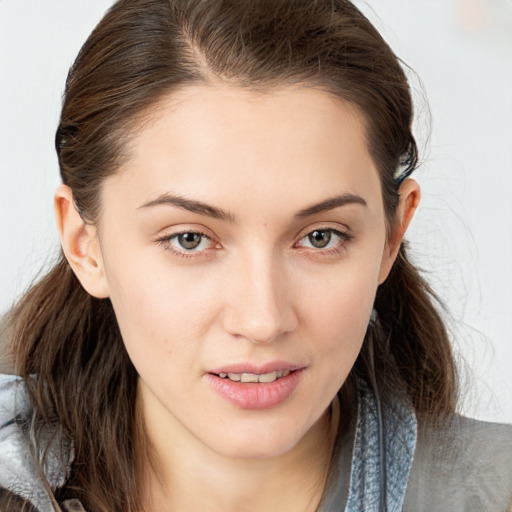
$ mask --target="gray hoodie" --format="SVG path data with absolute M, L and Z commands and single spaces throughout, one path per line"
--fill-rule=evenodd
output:
M 512 512 L 512 426 L 475 421 L 457 415 L 441 427 L 433 428 L 419 427 L 411 405 L 399 400 L 379 404 L 374 395 L 363 382 L 358 382 L 358 412 L 351 428 L 341 433 L 335 447 L 331 470 L 322 500 L 317 512 Z M 0 512 L 22 511 L 22 504 L 34 507 L 24 509 L 40 512 L 54 512 L 51 492 L 65 484 L 73 458 L 73 451 L 69 443 L 61 442 L 62 436 L 54 436 L 43 472 L 39 472 L 29 448 L 30 406 L 24 391 L 23 383 L 18 377 L 0 374 Z M 84 510 L 78 500 L 70 500 L 60 505 L 62 509 L 71 512 L 80 512 Z

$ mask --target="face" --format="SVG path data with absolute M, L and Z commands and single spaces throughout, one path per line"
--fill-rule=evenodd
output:
M 353 107 L 320 90 L 287 88 L 261 94 L 228 87 L 195 86 L 167 99 L 133 138 L 127 164 L 103 183 L 98 238 L 105 283 L 130 357 L 140 376 L 140 395 L 147 424 L 170 438 L 194 439 L 215 452 L 231 457 L 256 458 L 277 456 L 291 450 L 320 419 L 348 375 L 361 348 L 378 284 L 385 278 L 392 261 L 387 248 L 385 221 L 378 172 L 366 146 L 362 117 Z

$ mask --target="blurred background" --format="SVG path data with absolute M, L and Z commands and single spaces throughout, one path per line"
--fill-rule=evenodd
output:
M 423 189 L 422 205 L 408 236 L 415 261 L 425 270 L 427 278 L 447 306 L 456 351 L 461 361 L 464 398 L 460 411 L 481 419 L 512 422 L 512 228 L 512 0 L 355 0 L 380 31 L 395 51 L 411 68 L 408 72 L 416 102 L 416 131 L 424 165 L 415 174 Z M 83 42 L 112 0 L 0 0 L 0 313 L 6 310 L 42 269 L 50 265 L 59 248 L 53 221 L 52 194 L 59 181 L 53 141 L 66 73 Z

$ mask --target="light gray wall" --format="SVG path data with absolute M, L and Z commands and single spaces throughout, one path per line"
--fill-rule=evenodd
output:
M 456 347 L 471 367 L 472 390 L 464 410 L 483 419 L 512 421 L 512 342 L 509 326 L 512 310 L 512 199 L 512 2 L 508 0 L 375 0 L 357 3 L 373 20 L 395 50 L 421 76 L 433 119 L 433 131 L 427 145 L 428 109 L 420 82 L 411 74 L 418 103 L 418 128 L 420 147 L 425 150 L 425 163 L 416 175 L 423 189 L 422 206 L 409 237 L 415 258 L 428 273 L 428 278 L 451 310 Z M 0 0 L 0 309 L 5 310 L 56 250 L 57 241 L 53 224 L 52 194 L 59 181 L 53 142 L 62 89 L 68 68 L 82 43 L 111 1 L 107 0 Z

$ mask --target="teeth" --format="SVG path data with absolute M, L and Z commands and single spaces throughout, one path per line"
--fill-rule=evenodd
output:
M 275 381 L 277 378 L 277 372 L 270 372 L 272 373 L 264 374 L 260 375 L 258 379 L 259 382 L 267 383 Z
M 243 373 L 240 378 L 241 382 L 248 383 L 257 383 L 259 380 L 259 376 L 255 374 Z M 241 376 L 235 374 L 237 378 Z M 231 375 L 228 376 L 231 378 Z
M 220 373 L 219 377 L 228 379 L 236 382 L 251 383 L 269 383 L 273 382 L 278 379 L 285 377 L 290 374 L 290 370 L 281 370 L 259 375 L 257 374 L 243 373 L 239 374 L 235 373 Z

